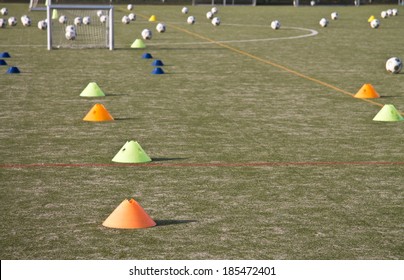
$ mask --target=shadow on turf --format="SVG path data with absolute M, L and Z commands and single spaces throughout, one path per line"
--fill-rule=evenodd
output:
M 185 160 L 189 158 L 152 158 L 152 161 L 165 161 L 180 160 Z
M 197 222 L 197 220 L 155 220 L 156 224 L 156 226 L 165 226 L 172 225 L 183 224 Z

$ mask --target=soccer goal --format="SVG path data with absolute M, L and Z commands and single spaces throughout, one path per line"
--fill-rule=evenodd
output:
M 256 6 L 257 2 L 257 0 L 192 0 L 192 5 L 224 5 L 222 6 L 231 5 L 249 5 Z
M 47 35 L 47 49 L 50 50 L 57 48 L 73 48 L 77 49 L 90 48 L 105 48 L 114 49 L 114 9 L 112 5 L 58 5 L 48 4 L 47 9 L 47 20 L 48 24 Z

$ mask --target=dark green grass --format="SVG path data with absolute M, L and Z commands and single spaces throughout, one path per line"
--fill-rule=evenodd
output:
M 384 20 L 377 31 L 368 27 L 367 18 L 391 6 L 333 7 L 220 7 L 222 25 L 215 29 L 205 18 L 206 6 L 191 7 L 191 13 L 197 17 L 197 24 L 188 26 L 178 6 L 137 6 L 138 21 L 124 26 L 119 21 L 125 11 L 123 6 L 116 9 L 116 50 L 45 50 L 46 34 L 35 27 L 24 28 L 20 25 L 0 30 L 0 51 L 9 51 L 13 57 L 6 62 L 20 67 L 21 75 L 0 75 L 0 164 L 80 164 L 85 163 L 108 164 L 126 141 L 137 140 L 152 159 L 165 166 L 137 166 L 0 168 L 0 258 L 5 259 L 402 259 L 404 255 L 403 204 L 404 164 L 339 164 L 353 162 L 403 162 L 403 123 L 379 123 L 371 120 L 382 107 L 358 99 L 252 58 L 248 55 L 281 65 L 354 94 L 365 83 L 371 83 L 383 97 L 375 101 L 381 104 L 394 104 L 400 111 L 404 111 L 403 75 L 389 75 L 383 67 L 389 56 L 404 57 L 400 28 L 404 20 L 402 15 Z M 157 222 L 157 227 L 140 230 L 117 230 L 104 228 L 101 224 L 122 200 L 133 196 Z M 167 33 L 154 35 L 146 50 L 131 50 L 130 45 L 145 27 L 154 29 L 155 24 L 146 21 L 152 13 L 168 24 Z M 233 164 L 253 162 L 331 162 L 327 165 L 235 166 L 175 166 L 171 164 L 216 163 Z M 116 120 L 108 123 L 88 123 L 81 120 L 96 102 L 103 103 Z M 290 27 L 299 27 L 318 30 L 318 36 L 299 39 L 213 44 L 209 40 L 228 41 L 285 37 L 305 34 Z M 93 80 L 106 92 L 106 98 L 82 99 L 78 94 Z M 166 75 L 151 75 L 150 60 L 140 59 L 144 51 L 164 61 Z M 318 24 L 319 19 L 335 10 L 339 12 L 341 18 L 322 29 Z M 26 6 L 9 4 L 9 10 L 19 18 L 26 10 Z M 274 32 L 268 25 L 272 19 L 280 19 L 283 28 Z M 44 14 L 31 14 L 35 24 Z

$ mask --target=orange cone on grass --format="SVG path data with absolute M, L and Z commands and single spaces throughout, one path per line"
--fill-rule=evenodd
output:
M 140 205 L 133 198 L 129 200 L 125 199 L 109 216 L 103 223 L 102 225 L 106 227 L 112 228 L 123 229 L 135 229 L 152 227 L 156 225 L 156 222 L 150 218 L 150 217 Z
M 380 98 L 380 95 L 379 95 L 371 84 L 364 84 L 354 96 L 356 98 Z
M 106 108 L 105 109 L 104 105 L 96 103 L 91 109 L 83 119 L 85 121 L 101 122 L 104 121 L 113 121 L 114 119 L 110 114 Z

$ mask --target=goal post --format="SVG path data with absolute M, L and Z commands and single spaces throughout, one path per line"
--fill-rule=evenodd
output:
M 47 34 L 47 49 L 51 50 L 55 48 L 107 48 L 110 50 L 114 50 L 114 7 L 111 5 L 58 5 L 49 4 L 46 8 L 48 25 Z M 68 39 L 66 36 L 66 28 L 69 26 L 74 26 L 75 31 L 75 35 L 73 39 Z M 89 20 L 88 24 L 77 24 L 74 22 L 76 18 L 82 19 L 86 16 Z M 60 22 L 59 20 L 61 16 L 65 16 L 66 22 Z M 104 16 L 105 21 L 100 20 Z

